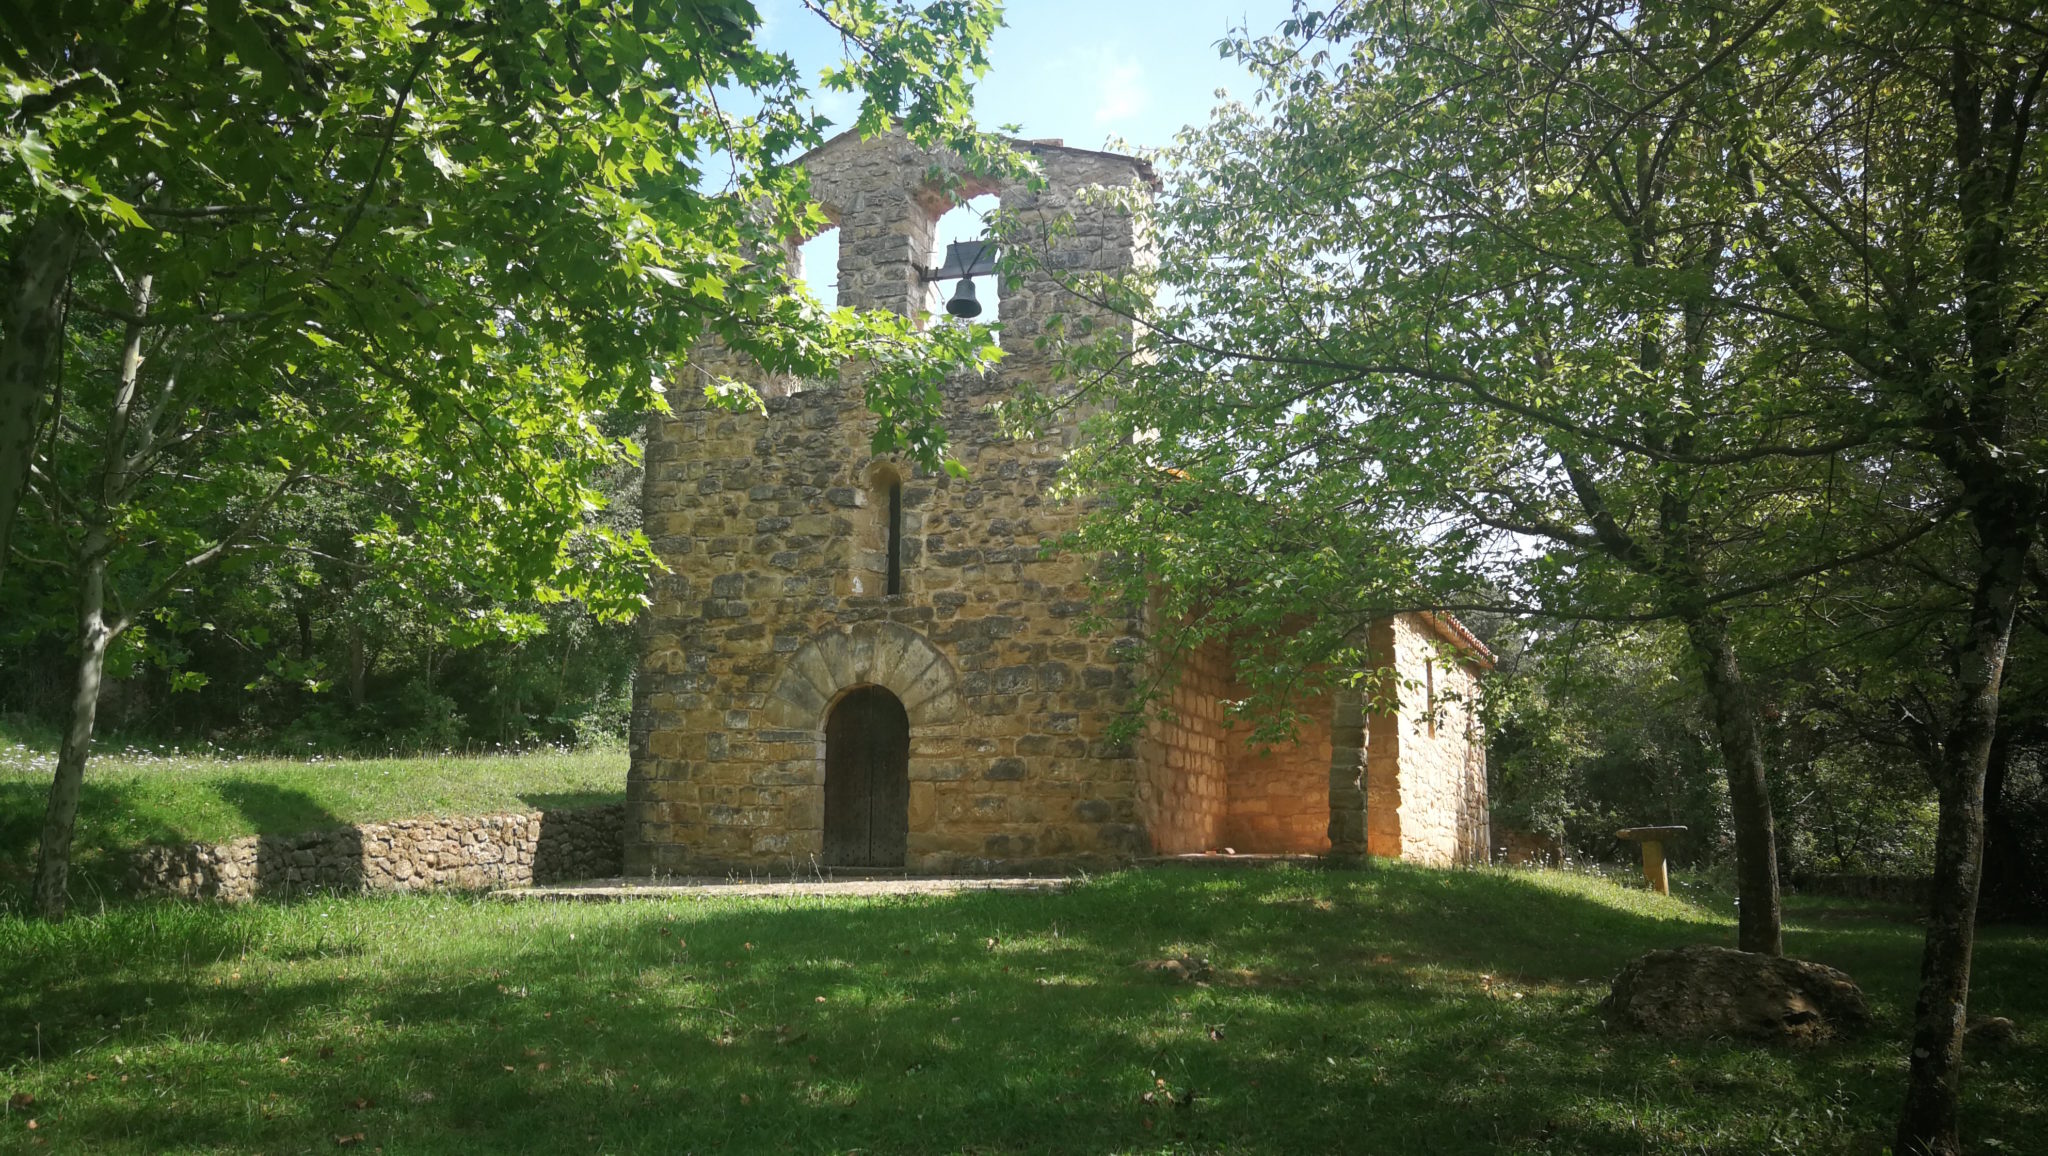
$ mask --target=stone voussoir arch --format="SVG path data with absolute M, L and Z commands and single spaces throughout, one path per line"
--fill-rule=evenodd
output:
M 792 654 L 769 695 L 765 709 L 771 726 L 780 729 L 812 732 L 822 736 L 828 710 L 847 690 L 870 684 L 888 689 L 902 702 L 913 730 L 958 723 L 963 710 L 956 672 L 947 657 L 924 635 L 896 623 L 858 623 L 850 628 L 825 631 Z

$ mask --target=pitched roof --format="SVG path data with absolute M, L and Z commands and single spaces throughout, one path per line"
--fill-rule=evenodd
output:
M 1495 664 L 1495 656 L 1460 620 L 1447 612 L 1417 611 L 1418 617 L 1431 626 L 1442 638 L 1468 655 L 1484 669 L 1492 669 Z

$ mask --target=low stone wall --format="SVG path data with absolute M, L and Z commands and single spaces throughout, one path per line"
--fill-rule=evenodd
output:
M 242 902 L 261 896 L 284 896 L 314 891 L 354 893 L 444 890 L 476 890 L 616 876 L 623 870 L 623 803 L 589 808 L 473 817 L 419 819 L 367 824 L 301 834 L 248 836 L 225 843 L 145 848 L 133 862 L 130 883 L 137 892 Z
M 1517 867 L 1554 867 L 1562 865 L 1567 857 L 1564 845 L 1556 838 L 1494 823 L 1492 827 L 1494 863 Z

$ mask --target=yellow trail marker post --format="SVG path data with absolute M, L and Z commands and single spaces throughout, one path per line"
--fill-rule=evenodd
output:
M 1669 884 L 1663 842 L 1687 832 L 1685 825 L 1625 828 L 1616 833 L 1620 839 L 1640 844 L 1644 876 L 1649 888 L 1660 894 L 1669 895 Z

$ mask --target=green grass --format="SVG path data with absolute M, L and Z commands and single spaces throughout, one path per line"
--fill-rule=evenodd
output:
M 97 751 L 88 765 L 78 821 L 74 894 L 88 896 L 117 882 L 133 849 L 146 844 L 219 841 L 250 834 L 289 834 L 356 822 L 425 816 L 471 815 L 612 802 L 623 798 L 627 759 L 623 750 L 543 751 L 500 755 L 430 755 L 373 759 L 240 757 L 176 750 L 131 748 Z M 32 870 L 55 757 L 46 747 L 0 740 L 0 896 L 19 889 Z
M 53 927 L 0 916 L 0 1094 L 34 1099 L 0 1117 L 0 1150 L 109 1153 L 322 1153 L 361 1133 L 361 1153 L 999 1152 L 1878 1153 L 1902 1093 L 1905 1020 L 1919 948 L 1919 931 L 1892 908 L 1806 901 L 1794 907 L 1789 949 L 1844 968 L 1865 984 L 1883 1023 L 1864 1040 L 1809 1049 L 1666 1042 L 1608 1033 L 1591 1010 L 1615 969 L 1649 947 L 1733 939 L 1722 897 L 1660 898 L 1581 874 L 1429 870 L 1396 865 L 1356 871 L 1162 869 L 1109 874 L 1062 894 L 978 894 L 924 899 L 643 901 L 611 905 L 508 905 L 444 896 L 332 899 L 238 909 L 138 902 Z M 2048 1074 L 2040 1028 L 2048 1008 L 2048 933 L 1991 927 L 1982 936 L 1974 1005 L 2022 1024 L 2020 1045 L 1970 1059 L 1964 1096 L 1974 1152 L 2043 1152 L 2048 1139 Z M 1186 951 L 1210 956 L 1219 972 L 1207 987 L 1174 983 L 1133 971 L 1133 962 Z

